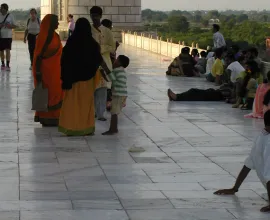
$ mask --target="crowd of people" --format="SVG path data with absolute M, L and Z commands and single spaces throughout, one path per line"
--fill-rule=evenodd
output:
M 107 19 L 101 20 L 103 11 L 101 7 L 97 6 L 93 6 L 90 10 L 90 15 L 92 22 L 92 26 L 86 18 L 80 18 L 75 22 L 72 14 L 68 15 L 68 39 L 64 47 L 56 31 L 59 24 L 57 15 L 48 14 L 40 21 L 35 9 L 30 9 L 30 17 L 27 21 L 24 38 L 24 42 L 28 44 L 30 60 L 30 68 L 33 74 L 35 88 L 33 92 L 32 103 L 32 110 L 36 110 L 34 120 L 44 126 L 58 126 L 58 130 L 66 135 L 71 136 L 92 135 L 95 131 L 95 119 L 102 121 L 106 121 L 105 114 L 107 108 L 111 113 L 111 122 L 109 130 L 102 135 L 112 135 L 118 132 L 118 116 L 122 109 L 126 105 L 127 89 L 127 80 L 125 69 L 129 64 L 129 58 L 123 54 L 116 57 L 116 53 L 119 43 L 114 39 L 112 31 L 112 22 Z M 1 4 L 0 25 L 1 31 L 0 42 L 0 46 L 2 66 L 2 70 L 10 71 L 10 53 L 12 42 L 12 29 L 16 27 L 14 17 L 9 13 L 7 4 Z
M 31 10 L 25 33 L 24 42 L 28 42 L 31 66 L 33 74 L 35 87 L 33 94 L 34 101 L 33 110 L 36 106 L 35 121 L 45 126 L 58 126 L 58 130 L 66 135 L 77 136 L 95 134 L 95 115 L 100 121 L 105 121 L 104 114 L 106 107 L 106 101 L 110 101 L 111 118 L 110 129 L 102 135 L 112 135 L 118 132 L 118 115 L 125 104 L 127 96 L 127 77 L 124 69 L 129 66 L 129 58 L 123 54 L 116 57 L 116 51 L 119 44 L 114 40 L 112 32 L 112 22 L 106 19 L 102 21 L 102 9 L 96 5 L 90 9 L 90 16 L 93 22 L 92 26 L 86 18 L 80 18 L 75 22 L 72 15 L 68 16 L 69 27 L 67 43 L 64 47 L 56 31 L 58 27 L 58 17 L 52 14 L 46 15 L 42 21 L 38 19 L 36 9 Z M 264 118 L 265 127 L 263 131 L 258 137 L 233 187 L 216 191 L 215 195 L 233 195 L 238 192 L 241 185 L 249 173 L 251 169 L 255 169 L 260 180 L 267 190 L 270 202 L 270 152 L 269 148 L 270 128 L 270 72 L 264 77 L 261 72 L 261 61 L 258 57 L 258 52 L 254 47 L 247 51 L 241 51 L 235 46 L 227 50 L 223 36 L 219 32 L 219 27 L 214 24 L 214 51 L 201 52 L 199 57 L 198 50 L 194 49 L 190 54 L 189 48 L 183 48 L 180 56 L 176 58 L 170 66 L 167 75 L 188 76 L 188 77 L 205 75 L 207 80 L 220 86 L 220 88 L 203 90 L 193 88 L 181 94 L 176 94 L 168 89 L 168 95 L 171 101 L 217 101 L 226 99 L 227 103 L 233 103 L 233 107 L 240 107 L 245 110 L 253 108 L 253 112 L 246 117 L 253 117 Z M 16 26 L 13 16 L 8 13 L 8 4 L 2 4 L 0 18 L 0 45 L 2 68 L 10 72 L 10 53 L 12 41 L 11 30 Z M 261 209 L 262 212 L 270 212 L 270 204 Z M 45 106 L 44 110 L 38 110 L 37 103 Z M 49 93 L 38 97 L 41 91 Z M 108 84 L 111 95 L 107 96 Z M 6 63 L 3 57 L 6 52 Z
M 232 104 L 232 108 L 239 108 L 243 110 L 253 110 L 251 114 L 245 115 L 245 117 L 263 118 L 263 99 L 265 95 L 269 90 L 270 72 L 266 75 L 263 75 L 262 70 L 262 62 L 258 55 L 258 50 L 255 48 L 251 48 L 247 50 L 241 50 L 238 46 L 234 45 L 230 48 L 226 48 L 226 44 L 223 36 L 219 31 L 219 25 L 213 25 L 214 39 L 214 47 L 211 51 L 209 47 L 207 52 L 201 52 L 201 57 L 199 58 L 195 48 L 189 55 L 189 51 L 187 48 L 183 48 L 179 57 L 175 58 L 171 65 L 169 67 L 167 74 L 177 76 L 198 76 L 205 77 L 207 81 L 214 83 L 214 86 L 219 86 L 218 90 L 211 88 L 204 90 L 193 88 L 181 94 L 176 94 L 169 89 L 168 92 L 169 99 L 172 101 L 220 101 L 224 100 L 228 103 Z M 187 58 L 188 56 L 190 61 L 188 65 L 183 60 L 183 52 Z

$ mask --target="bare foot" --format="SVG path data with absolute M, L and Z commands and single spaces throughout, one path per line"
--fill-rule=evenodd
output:
M 118 133 L 118 129 L 117 131 L 110 131 L 110 130 L 101 134 L 105 136 L 106 134 L 106 136 L 113 135 Z
M 176 101 L 176 94 L 171 91 L 173 90 L 169 89 L 168 88 L 167 94 L 169 98 L 170 101 Z

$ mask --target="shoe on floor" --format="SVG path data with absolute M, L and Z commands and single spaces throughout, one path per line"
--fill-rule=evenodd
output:
M 5 70 L 6 66 L 5 68 L 5 65 L 1 65 L 1 70 Z
M 11 68 L 7 66 L 6 66 L 5 70 L 9 72 L 10 70 L 11 72 Z
M 31 67 L 30 65 L 29 70 L 32 70 L 32 66 Z
M 99 121 L 107 121 L 107 119 L 105 118 L 98 118 Z

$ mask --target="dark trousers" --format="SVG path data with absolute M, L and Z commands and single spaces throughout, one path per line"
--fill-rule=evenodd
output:
M 28 35 L 27 39 L 28 41 L 28 47 L 30 56 L 31 66 L 33 65 L 34 52 L 36 43 L 36 39 L 37 35 L 29 34 Z
M 72 35 L 73 31 L 69 29 L 68 32 L 68 38 Z
M 224 99 L 224 97 L 222 91 L 213 89 L 207 89 L 205 90 L 192 88 L 192 89 L 189 90 L 183 93 L 177 95 L 176 101 L 220 101 Z

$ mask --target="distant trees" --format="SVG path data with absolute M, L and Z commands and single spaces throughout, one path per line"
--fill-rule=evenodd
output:
M 175 32 L 184 32 L 188 31 L 189 27 L 189 22 L 188 22 L 186 17 L 184 16 L 170 16 L 168 19 L 168 24 L 170 31 Z

